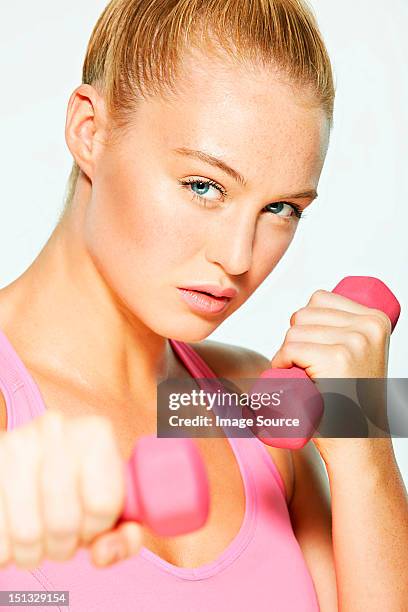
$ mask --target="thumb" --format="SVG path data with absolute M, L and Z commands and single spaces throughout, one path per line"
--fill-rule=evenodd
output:
M 270 363 L 270 369 L 279 368 L 287 368 L 292 367 L 293 363 L 288 354 L 287 351 L 283 351 L 283 344 L 273 356 Z
M 126 521 L 119 524 L 116 528 L 102 534 L 95 538 L 89 547 L 92 561 L 97 566 L 102 566 L 114 563 L 125 559 L 137 554 L 142 546 L 142 529 L 141 524 L 133 521 Z

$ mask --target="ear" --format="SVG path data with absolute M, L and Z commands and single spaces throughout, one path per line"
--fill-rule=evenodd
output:
M 87 84 L 82 84 L 73 92 L 69 100 L 67 111 L 65 131 L 65 137 L 67 145 L 77 164 L 88 178 L 92 181 L 98 156 L 106 138 L 107 113 L 104 101 L 102 97 L 95 88 Z

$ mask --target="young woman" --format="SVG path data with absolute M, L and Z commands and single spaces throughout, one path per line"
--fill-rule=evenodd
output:
M 211 514 L 203 529 L 177 538 L 162 538 L 131 520 L 114 528 L 123 500 L 122 463 L 142 435 L 155 432 L 157 382 L 167 377 L 208 376 L 255 378 L 268 367 L 301 366 L 312 377 L 386 376 L 390 321 L 382 312 L 320 289 L 290 318 L 290 328 L 272 361 L 251 349 L 203 340 L 249 298 L 279 262 L 292 241 L 302 213 L 313 202 L 328 146 L 333 113 L 334 89 L 330 62 L 313 15 L 302 0 L 115 0 L 108 5 L 94 29 L 85 58 L 82 84 L 70 95 L 65 138 L 74 159 L 66 206 L 58 224 L 39 256 L 21 276 L 0 291 L 0 366 L 2 435 L 0 441 L 0 585 L 3 590 L 69 590 L 71 610 L 244 610 L 305 611 L 403 610 L 406 602 L 408 530 L 406 494 L 389 439 L 314 439 L 298 452 L 268 447 L 256 439 L 196 439 L 210 476 Z M 203 283 L 232 293 L 221 311 L 217 300 L 192 291 L 188 303 L 182 290 Z

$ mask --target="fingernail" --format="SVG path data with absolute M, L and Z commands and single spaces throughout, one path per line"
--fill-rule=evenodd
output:
M 132 556 L 138 553 L 140 549 L 142 541 L 142 537 L 140 527 L 136 525 L 130 525 L 127 531 L 127 536 L 128 536 L 127 540 L 129 552 Z
M 101 564 L 104 565 L 118 561 L 122 559 L 126 556 L 123 543 L 120 541 L 115 541 L 104 545 L 98 556 L 98 558 Z

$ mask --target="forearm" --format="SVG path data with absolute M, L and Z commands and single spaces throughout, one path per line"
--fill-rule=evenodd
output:
M 408 599 L 408 506 L 407 493 L 397 465 L 390 440 L 386 439 L 362 440 L 350 439 L 339 452 L 326 463 L 330 484 L 332 504 L 332 533 L 339 606 L 339 612 L 366 612 L 370 610 L 383 610 L 389 612 L 405 612 Z

